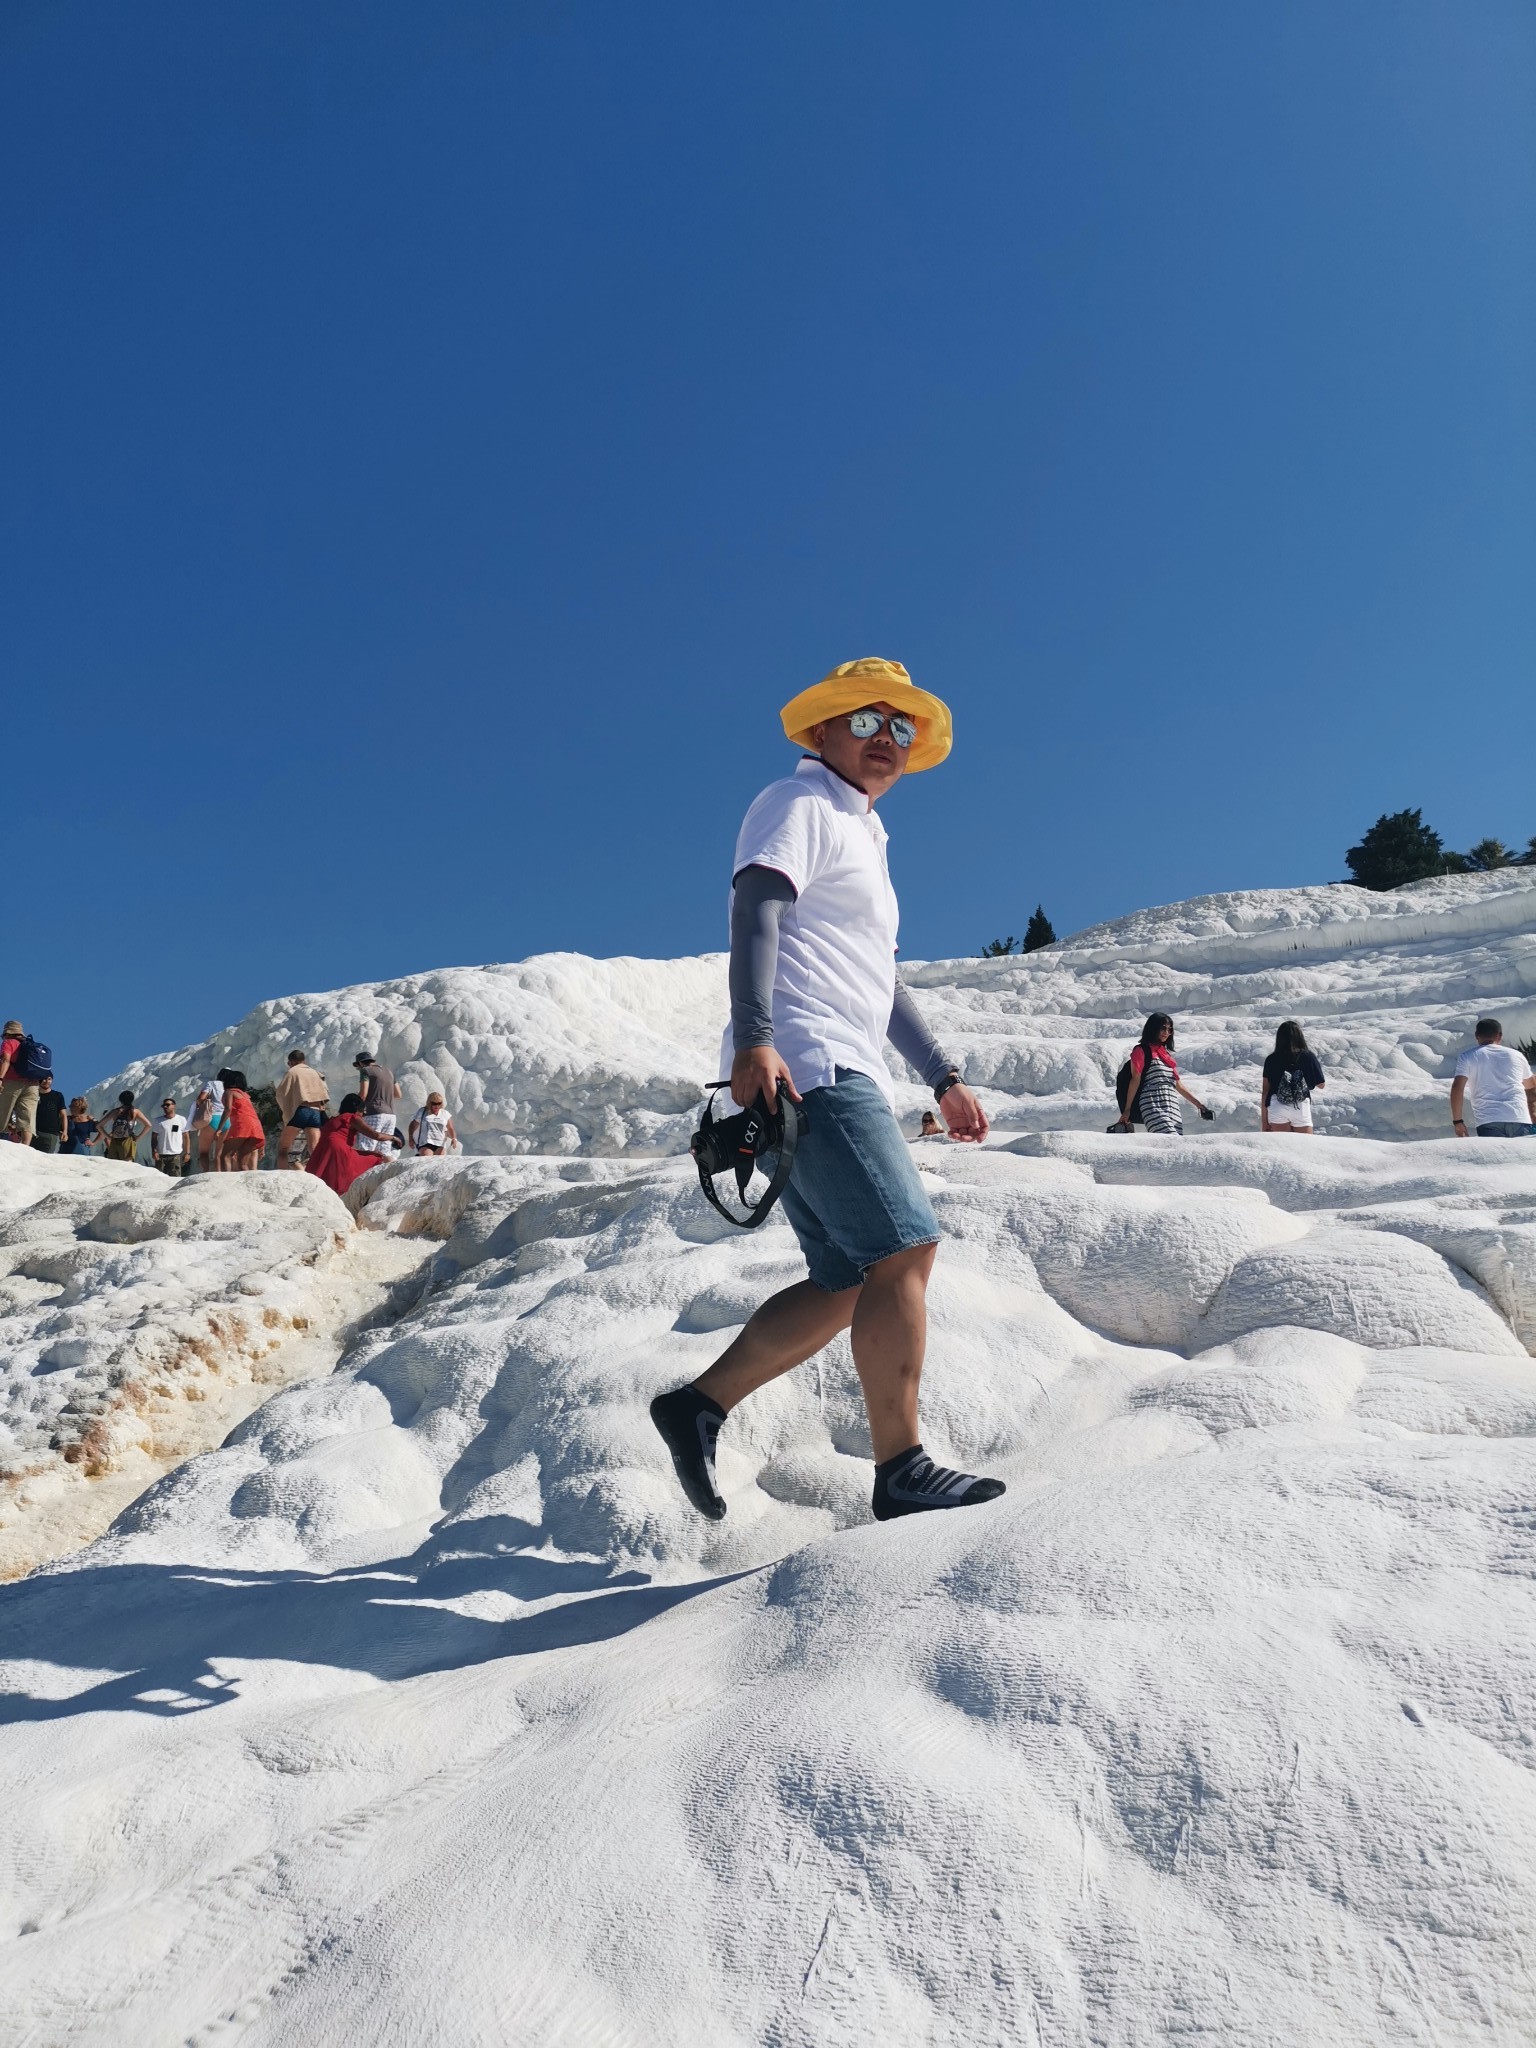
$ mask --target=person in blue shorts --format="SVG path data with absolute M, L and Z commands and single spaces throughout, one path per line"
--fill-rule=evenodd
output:
M 715 1476 L 715 1442 L 731 1410 L 750 1394 L 813 1356 L 847 1328 L 868 1414 L 875 1468 L 872 1510 L 876 1519 L 979 1504 L 1005 1492 L 1003 1482 L 937 1466 L 922 1447 L 917 1413 L 926 1331 L 926 1290 L 941 1233 L 899 1125 L 883 1048 L 888 1039 L 932 1089 L 952 1139 L 980 1143 L 989 1131 L 984 1109 L 929 1031 L 895 968 L 898 915 L 876 804 L 904 775 L 938 765 L 951 751 L 951 716 L 943 701 L 915 687 L 900 663 L 867 658 L 844 664 L 783 707 L 782 725 L 791 741 L 811 750 L 792 776 L 767 787 L 752 804 L 739 834 L 732 873 L 730 977 L 731 1017 L 724 1055 L 736 1104 L 775 1103 L 780 1081 L 808 1116 L 782 1202 L 810 1269 L 807 1278 L 765 1301 L 722 1356 L 694 1383 L 659 1396 L 650 1409 L 691 1505 L 714 1520 L 727 1512 Z
M 1478 1137 L 1528 1137 L 1536 1135 L 1536 1079 L 1523 1053 L 1503 1044 L 1502 1024 L 1496 1018 L 1484 1017 L 1475 1024 L 1475 1045 L 1458 1057 L 1450 1095 L 1453 1128 L 1458 1138 L 1468 1137 L 1467 1111 Z
M 301 1170 L 315 1145 L 329 1113 L 328 1087 L 325 1076 L 309 1066 L 304 1050 L 296 1048 L 289 1052 L 285 1071 L 275 1088 L 277 1104 L 283 1120 L 276 1163 L 278 1169 Z M 301 1157 L 294 1159 L 294 1149 L 303 1140 Z

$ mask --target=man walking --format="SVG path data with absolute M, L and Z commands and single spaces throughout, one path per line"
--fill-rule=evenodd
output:
M 292 1161 L 291 1154 L 295 1144 L 302 1135 L 306 1141 L 305 1159 L 313 1148 L 328 1111 L 328 1090 L 325 1077 L 309 1066 L 303 1049 L 294 1049 L 288 1054 L 286 1071 L 274 1090 L 283 1121 L 276 1163 L 278 1169 L 303 1170 L 305 1160 Z
M 1502 1024 L 1494 1018 L 1482 1018 L 1475 1026 L 1476 1045 L 1458 1057 L 1449 1101 L 1456 1136 L 1468 1137 L 1468 1120 L 1479 1137 L 1528 1137 L 1536 1133 L 1532 1118 L 1536 1097 L 1536 1079 L 1523 1053 L 1502 1044 Z M 1466 1094 L 1471 1090 L 1470 1119 L 1463 1117 Z
M 894 1095 L 881 1048 L 887 1038 L 930 1086 L 953 1139 L 980 1143 L 989 1130 L 984 1110 L 926 1028 L 895 967 L 898 912 L 886 862 L 886 834 L 873 808 L 904 774 L 938 765 L 951 749 L 951 718 L 942 700 L 914 687 L 901 664 L 868 658 L 844 664 L 783 708 L 782 727 L 792 742 L 814 750 L 793 776 L 768 786 L 751 806 L 738 838 L 733 868 L 730 971 L 731 1020 L 725 1050 L 736 1103 L 775 1102 L 780 1081 L 808 1115 L 782 1202 L 808 1263 L 809 1277 L 763 1303 L 719 1360 L 694 1383 L 656 1398 L 650 1410 L 691 1504 L 713 1520 L 727 1513 L 716 1484 L 714 1446 L 730 1410 L 754 1391 L 812 1357 L 847 1328 L 869 1418 L 875 1469 L 874 1518 L 979 1504 L 1005 1492 L 1003 1482 L 935 1466 L 919 1440 L 918 1395 L 926 1337 L 926 1290 L 940 1231 L 894 1114 Z
M 353 1136 L 353 1149 L 376 1156 L 393 1157 L 395 1149 L 392 1142 L 396 1126 L 395 1105 L 402 1093 L 393 1073 L 372 1055 L 360 1053 L 353 1062 L 359 1073 L 363 1105 L 359 1126 Z

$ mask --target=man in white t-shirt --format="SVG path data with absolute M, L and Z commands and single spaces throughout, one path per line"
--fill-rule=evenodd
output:
M 184 1134 L 187 1129 L 187 1121 L 178 1114 L 175 1099 L 167 1098 L 162 1103 L 162 1116 L 151 1125 L 151 1140 L 153 1163 L 162 1173 L 172 1177 L 179 1177 L 183 1174 L 184 1156 Z
M 1532 1111 L 1536 1104 L 1536 1078 L 1524 1054 L 1502 1044 L 1502 1026 L 1497 1019 L 1483 1018 L 1475 1025 L 1476 1046 L 1459 1056 L 1451 1089 L 1452 1123 L 1458 1137 L 1469 1136 L 1468 1122 L 1479 1137 L 1524 1137 L 1536 1134 Z M 1470 1090 L 1471 1102 L 1467 1106 L 1464 1099 Z M 1470 1115 L 1464 1118 L 1464 1107 L 1470 1107 Z
M 1004 1492 L 1003 1482 L 936 1466 L 919 1441 L 918 1396 L 925 1341 L 925 1294 L 940 1231 L 897 1120 L 884 1047 L 888 1039 L 932 1088 L 952 1138 L 980 1143 L 989 1129 L 984 1110 L 926 1027 L 896 970 L 897 904 L 886 864 L 886 833 L 873 808 L 904 774 L 937 765 L 951 750 L 951 716 L 941 700 L 915 687 L 901 664 L 868 658 L 843 665 L 783 708 L 784 734 L 815 753 L 755 799 L 738 837 L 732 871 L 730 984 L 731 1020 L 723 1053 L 737 1104 L 775 1103 L 781 1083 L 807 1115 L 782 1203 L 808 1262 L 809 1277 L 763 1303 L 719 1360 L 693 1383 L 657 1397 L 650 1410 L 691 1504 L 714 1520 L 727 1512 L 715 1477 L 715 1442 L 730 1410 L 749 1394 L 812 1357 L 847 1328 L 868 1414 L 875 1468 L 875 1519 L 982 1503 Z

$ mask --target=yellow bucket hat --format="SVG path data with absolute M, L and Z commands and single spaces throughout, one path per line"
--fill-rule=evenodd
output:
M 841 664 L 819 682 L 799 694 L 782 708 L 781 719 L 786 735 L 794 743 L 814 751 L 813 729 L 820 723 L 882 701 L 911 716 L 919 729 L 907 755 L 906 773 L 919 772 L 943 762 L 953 745 L 950 708 L 939 698 L 914 686 L 903 664 L 877 657 L 866 657 Z

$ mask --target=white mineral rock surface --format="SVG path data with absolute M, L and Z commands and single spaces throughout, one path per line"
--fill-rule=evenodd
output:
M 187 1455 L 220 1442 L 233 1423 L 288 1380 L 330 1370 L 348 1321 L 369 1313 L 413 1262 L 400 1244 L 381 1258 L 379 1241 L 357 1232 L 345 1205 L 312 1176 L 291 1173 L 206 1175 L 176 1182 L 132 1164 L 45 1155 L 0 1144 L 0 1579 L 13 1577 L 103 1532 L 119 1509 Z
M 127 1507 L 103 1539 L 0 1591 L 0 1679 L 10 1795 L 0 1806 L 0 2011 L 18 2043 L 859 2044 L 1124 2048 L 1188 2038 L 1252 2048 L 1527 2043 L 1536 2035 L 1531 1906 L 1536 1870 L 1536 1146 L 1259 1136 L 1201 1129 L 1182 1141 L 1026 1130 L 984 1153 L 926 1145 L 916 1155 L 945 1232 L 933 1289 L 924 1437 L 936 1454 L 1009 1480 L 993 1506 L 877 1527 L 868 1521 L 869 1443 L 845 1343 L 735 1413 L 722 1436 L 723 1524 L 688 1511 L 644 1412 L 652 1394 L 700 1371 L 763 1295 L 803 1270 L 784 1224 L 736 1235 L 703 1206 L 685 1159 L 499 1155 L 386 1166 L 359 1183 L 359 1235 L 430 1256 L 425 1297 L 347 1340 L 334 1371 L 290 1385 Z M 1445 1092 L 1447 1053 L 1486 1005 L 1522 1036 L 1525 881 L 1473 877 L 1388 899 L 1324 890 L 1175 907 L 1080 942 L 1078 964 L 926 969 L 947 1028 L 963 1015 L 1022 1125 L 1075 1098 L 1102 1123 L 1105 1076 L 1143 1005 L 1174 1010 L 1184 1047 L 1227 1046 L 1200 1086 L 1250 1104 L 1264 1032 L 1221 985 L 1249 943 L 1247 975 L 1305 975 L 1327 1009 L 1304 1010 L 1298 980 L 1249 997 L 1263 1024 L 1300 1013 L 1353 1120 L 1406 1128 Z M 545 963 L 434 978 L 454 1005 L 499 976 L 508 1007 L 460 1051 L 466 1077 L 524 1032 L 487 1132 L 511 1143 L 587 1115 L 619 1073 L 626 963 Z M 657 967 L 641 1065 L 703 1050 L 715 963 Z M 345 1207 L 302 1209 L 275 1174 L 222 1203 L 272 1202 L 272 1285 Z M 558 971 L 589 1007 L 537 1051 L 528 983 Z M 386 1002 L 372 989 L 330 998 L 342 1051 Z M 1072 1044 L 1086 1062 L 1079 1096 L 1024 1086 Z M 1355 942 L 1322 948 L 1319 907 L 1348 898 Z M 1085 1007 L 1024 1015 L 1056 975 Z M 87 1166 L 103 1205 L 137 1171 Z M 8 1210 L 7 1230 L 56 1201 L 41 1194 Z
M 1224 894 L 1137 913 L 1023 958 L 907 964 L 905 971 L 941 1041 L 965 1066 L 998 1128 L 1102 1130 L 1113 1113 L 1113 1078 L 1152 1008 L 1176 1015 L 1180 1062 L 1225 1129 L 1257 1129 L 1260 1067 L 1281 1019 L 1299 1019 L 1330 1076 L 1318 1126 L 1336 1135 L 1439 1136 L 1452 1065 L 1481 1009 L 1497 1011 L 1511 1043 L 1536 1035 L 1536 868 L 1429 881 L 1382 895 L 1348 885 Z M 122 1086 L 189 1104 L 196 1082 L 231 1064 L 256 1081 L 275 1081 L 295 1044 L 329 1075 L 335 1101 L 355 1080 L 350 1061 L 359 1050 L 377 1051 L 398 1074 L 408 1111 L 441 1088 L 470 1152 L 598 1155 L 681 1153 L 717 1063 L 726 1005 L 724 956 L 665 961 L 546 955 L 513 965 L 448 969 L 373 985 L 270 1001 L 206 1043 L 138 1062 L 92 1092 L 92 1101 L 111 1100 Z M 928 1099 L 892 1054 L 905 1110 L 915 1115 Z

